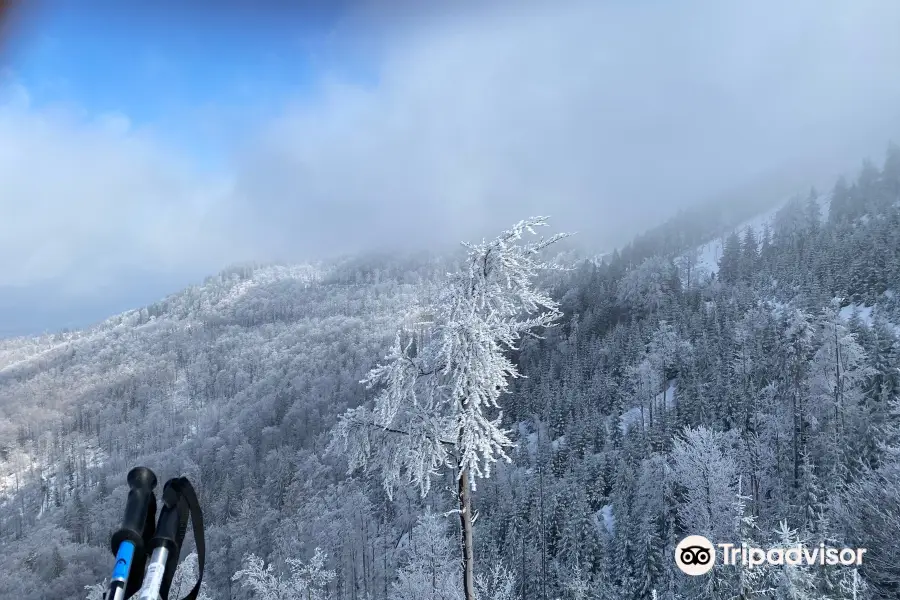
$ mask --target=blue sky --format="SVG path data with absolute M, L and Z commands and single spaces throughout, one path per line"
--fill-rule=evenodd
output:
M 130 2 L 135 8 L 122 7 L 123 2 L 88 0 L 45 0 L 40 9 L 28 14 L 25 28 L 17 33 L 8 63 L 36 107 L 61 103 L 74 105 L 89 112 L 123 114 L 136 126 L 152 124 L 173 142 L 188 148 L 197 159 L 219 164 L 223 120 L 232 134 L 279 110 L 286 99 L 313 93 L 322 70 L 338 71 L 362 81 L 365 67 L 348 44 L 342 44 L 335 38 L 335 29 L 351 4 L 345 1 L 311 3 L 305 10 L 284 8 L 290 2 L 267 0 L 255 2 L 154 2 L 152 10 L 144 2 Z
M 793 177 L 773 195 L 808 191 L 808 186 L 854 169 L 865 156 L 880 156 L 890 139 L 900 140 L 900 4 L 894 0 L 794 0 L 647 2 L 552 0 L 423 3 L 415 0 L 352 0 L 302 4 L 299 0 L 164 0 L 43 0 L 9 40 L 0 92 L 0 336 L 80 326 L 153 301 L 238 261 L 305 261 L 341 253 L 440 247 L 491 234 L 533 214 L 550 214 L 554 225 L 597 250 L 607 250 L 688 205 L 788 172 Z
M 236 145 L 288 101 L 314 98 L 319 77 L 325 71 L 365 84 L 366 65 L 350 43 L 341 43 L 335 32 L 351 3 L 337 1 L 317 3 L 302 9 L 286 8 L 287 2 L 156 2 L 151 10 L 145 4 L 87 0 L 45 0 L 35 8 L 16 15 L 4 60 L 5 82 L 27 91 L 29 113 L 50 114 L 63 109 L 77 120 L 124 121 L 130 131 L 144 129 L 188 160 L 196 171 L 227 172 Z M 0 336 L 67 327 L 78 327 L 177 290 L 219 266 L 206 261 L 202 266 L 180 265 L 170 271 L 153 269 L 152 264 L 107 274 L 107 279 L 57 299 L 65 274 L 58 271 L 9 286 L 0 285 Z M 70 267 L 91 266 L 89 256 Z M 82 248 L 91 241 L 83 238 L 78 242 Z

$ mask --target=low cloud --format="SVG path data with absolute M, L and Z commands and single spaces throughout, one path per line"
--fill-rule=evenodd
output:
M 754 3 L 606 3 L 588 2 L 498 4 L 494 10 L 467 8 L 418 13 L 393 3 L 374 2 L 346 26 L 345 37 L 361 39 L 359 50 L 378 57 L 368 84 L 327 83 L 318 99 L 290 106 L 257 141 L 256 161 L 246 162 L 239 174 L 239 193 L 256 198 L 247 220 L 276 252 L 297 255 L 338 248 L 360 249 L 376 245 L 420 245 L 482 235 L 530 213 L 551 213 L 562 228 L 581 230 L 600 248 L 620 243 L 686 205 L 793 169 L 804 184 L 859 163 L 866 153 L 879 153 L 900 128 L 900 36 L 895 35 L 900 5 L 887 1 L 778 3 L 766 0 Z
M 166 142 L 152 127 L 136 128 L 127 114 L 87 115 L 71 110 L 32 107 L 27 89 L 7 79 L 0 109 L 0 286 L 27 286 L 59 278 L 71 294 L 107 288 L 124 272 L 146 270 L 178 276 L 205 273 L 239 260 L 296 259 L 375 248 L 436 245 L 488 234 L 532 213 L 551 214 L 560 229 L 576 230 L 600 249 L 619 244 L 683 206 L 792 167 L 816 176 L 852 166 L 900 132 L 900 62 L 900 4 L 888 0 L 763 2 L 613 3 L 582 2 L 500 3 L 490 10 L 458 6 L 439 13 L 382 1 L 356 7 L 334 32 L 332 52 L 342 56 L 343 74 L 323 70 L 315 92 L 286 101 L 283 110 L 227 139 L 231 144 L 226 172 L 206 173 L 186 150 Z M 225 120 L 202 125 L 232 132 L 238 124 Z

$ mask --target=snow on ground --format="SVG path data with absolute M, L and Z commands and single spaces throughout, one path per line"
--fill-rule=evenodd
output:
M 642 426 L 641 406 L 637 406 L 626 411 L 620 416 L 619 427 L 623 434 L 627 433 L 633 426 Z M 671 379 L 668 383 L 665 393 L 665 404 L 666 410 L 670 410 L 674 408 L 675 404 L 676 384 L 676 379 Z M 660 406 L 663 402 L 663 394 L 661 391 L 655 398 L 655 406 Z
M 667 410 L 671 410 L 675 405 L 675 392 L 676 388 L 675 379 L 671 379 L 673 380 L 669 380 L 667 388 L 665 392 L 665 406 Z M 657 396 L 657 403 L 660 404 L 662 403 L 662 394 Z
M 875 305 L 868 307 L 861 305 L 851 304 L 840 309 L 839 315 L 844 321 L 849 321 L 855 313 L 862 324 L 868 327 L 872 327 L 876 316 L 885 316 L 880 310 L 877 302 Z M 895 334 L 900 338 L 900 325 L 885 319 L 888 326 L 893 329 Z M 893 298 L 894 294 L 893 290 L 884 291 L 884 296 L 889 299 Z
M 623 434 L 628 432 L 633 427 L 642 425 L 641 407 L 633 407 L 623 413 L 620 417 L 619 427 Z
M 532 459 L 537 456 L 538 446 L 538 433 L 530 430 L 534 423 L 523 421 L 518 424 L 519 438 L 524 441 L 524 445 Z M 553 451 L 558 451 L 566 448 L 567 441 L 564 435 L 551 441 L 550 445 Z
M 600 508 L 594 515 L 594 524 L 599 534 L 604 535 L 613 535 L 615 528 L 615 520 L 611 503 Z
M 697 249 L 697 257 L 696 268 L 700 269 L 712 274 L 718 273 L 718 264 L 723 252 L 724 240 L 734 231 L 742 233 L 751 226 L 758 237 L 762 234 L 766 225 L 771 225 L 777 213 L 787 201 L 784 201 L 771 209 L 748 220 L 723 233 L 720 237 L 711 241 Z
M 703 271 L 710 274 L 714 274 L 718 272 L 718 264 L 721 257 L 724 245 L 724 236 L 704 245 L 697 249 L 697 259 L 695 267 L 698 271 Z
M 790 200 L 784 200 L 771 209 L 756 216 L 724 232 L 717 238 L 703 245 L 696 249 L 697 260 L 694 267 L 700 271 L 704 271 L 710 274 L 718 273 L 718 264 L 723 252 L 724 241 L 732 232 L 736 231 L 742 235 L 748 228 L 752 228 L 757 237 L 761 236 L 767 224 L 771 227 L 777 212 Z M 830 195 L 825 194 L 818 197 L 817 201 L 821 208 L 823 216 L 827 214 L 829 205 Z
M 849 320 L 856 311 L 858 311 L 858 318 L 867 326 L 872 326 L 873 322 L 873 314 L 874 306 L 869 307 L 856 305 L 857 304 L 851 304 L 840 309 L 839 314 L 842 319 Z

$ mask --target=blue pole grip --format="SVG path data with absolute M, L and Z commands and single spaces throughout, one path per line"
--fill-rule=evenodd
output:
M 123 541 L 120 545 L 116 557 L 116 562 L 112 574 L 111 581 L 117 581 L 126 582 L 130 572 L 135 551 L 135 547 L 133 543 L 129 541 Z

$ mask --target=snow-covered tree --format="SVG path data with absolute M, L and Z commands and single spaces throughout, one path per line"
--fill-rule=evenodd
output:
M 391 351 L 382 364 L 373 369 L 363 383 L 378 390 L 373 409 L 365 406 L 347 411 L 336 428 L 332 448 L 346 453 L 351 471 L 359 467 L 380 470 L 389 495 L 404 480 L 419 487 L 423 495 L 428 493 L 432 478 L 442 468 L 454 469 L 458 483 L 458 502 L 463 538 L 463 580 L 466 600 L 475 600 L 470 490 L 478 478 L 490 476 L 492 464 L 499 460 L 510 460 L 506 450 L 514 445 L 503 425 L 498 400 L 519 373 L 509 356 L 523 336 L 536 335 L 535 330 L 552 325 L 560 315 L 556 300 L 535 288 L 535 277 L 549 265 L 540 259 L 540 251 L 566 236 L 559 234 L 530 243 L 519 243 L 525 233 L 535 234 L 535 228 L 548 225 L 544 217 L 523 220 L 491 241 L 465 245 L 468 254 L 465 268 L 451 275 L 438 302 L 425 309 L 430 317 L 425 335 L 397 334 Z
M 307 563 L 299 559 L 292 558 L 287 560 L 290 570 L 289 576 L 285 577 L 279 575 L 275 572 L 273 563 L 266 565 L 263 559 L 253 554 L 249 554 L 244 557 L 242 568 L 233 574 L 232 581 L 239 582 L 254 593 L 259 600 L 329 600 L 326 589 L 327 585 L 335 576 L 335 572 L 325 568 L 326 554 L 317 548 L 311 560 Z
M 855 541 L 854 545 L 868 550 L 860 569 L 868 587 L 875 598 L 896 598 L 900 586 L 900 546 L 897 542 L 900 537 L 900 462 L 893 458 L 875 470 L 866 468 L 859 479 L 848 486 L 843 492 L 838 512 L 847 529 L 847 541 Z
M 844 572 L 838 583 L 838 589 L 841 596 L 842 600 L 865 600 L 870 598 L 870 591 L 869 587 L 856 568 Z
M 476 576 L 475 588 L 477 600 L 517 600 L 518 596 L 515 590 L 515 579 L 513 575 L 506 567 L 497 562 L 487 573 L 481 573 Z
M 647 311 L 657 311 L 670 299 L 672 293 L 680 283 L 677 270 L 671 260 L 660 256 L 652 256 L 643 261 L 640 265 L 628 271 L 620 281 L 617 290 L 617 299 L 620 304 L 630 310 Z
M 592 589 L 590 579 L 577 564 L 567 576 L 563 586 L 571 600 L 587 600 L 591 597 Z
M 728 539 L 733 532 L 733 502 L 737 492 L 737 468 L 734 458 L 730 455 L 731 435 L 702 427 L 686 428 L 680 436 L 675 439 L 672 452 L 673 474 L 676 484 L 684 490 L 682 503 L 678 508 L 678 516 L 686 533 L 693 535 L 702 535 L 710 539 Z
M 749 567 L 739 564 L 735 565 L 736 573 L 735 596 L 741 600 L 750 600 L 756 598 L 765 598 L 775 590 L 770 584 L 771 580 L 770 568 L 766 564 Z M 742 494 L 740 480 L 735 498 L 734 511 L 736 523 L 737 538 L 740 544 L 745 544 L 749 547 L 760 547 L 760 537 L 756 517 L 747 511 L 747 502 L 751 498 Z
M 642 374 L 643 385 L 649 385 L 651 390 L 649 399 L 650 413 L 650 425 L 653 426 L 654 414 L 664 416 L 674 399 L 668 396 L 668 382 L 677 375 L 676 370 L 677 366 L 684 363 L 692 352 L 692 345 L 687 341 L 682 339 L 669 321 L 662 320 L 651 336 L 645 361 L 649 363 L 649 367 L 652 373 L 649 377 Z M 647 369 L 642 361 L 641 370 Z
M 407 540 L 404 555 L 404 562 L 397 574 L 397 579 L 393 585 L 393 600 L 460 600 L 462 596 L 459 561 L 454 559 L 457 553 L 453 549 L 452 539 L 448 537 L 445 517 L 427 511 L 418 521 Z M 415 540 L 413 545 L 410 540 Z
M 876 442 L 876 447 L 888 460 L 900 462 L 900 396 L 888 399 L 884 399 L 886 417 L 885 421 L 878 429 L 879 438 Z
M 773 583 L 779 600 L 825 600 L 825 596 L 819 592 L 819 584 L 815 567 L 804 564 L 790 564 L 786 563 L 772 570 Z M 799 543 L 805 543 L 805 540 L 801 540 L 796 530 L 789 528 L 786 521 L 781 521 L 775 532 L 779 548 L 789 548 L 794 547 Z
M 865 351 L 845 324 L 839 314 L 839 303 L 836 299 L 831 305 L 823 310 L 819 334 L 820 344 L 813 357 L 811 373 L 810 391 L 816 399 L 830 410 L 821 416 L 834 417 L 835 425 L 839 428 L 845 425 L 846 418 L 846 410 L 859 403 L 862 398 L 863 386 L 867 379 L 875 374 L 875 370 L 867 365 Z
M 196 583 L 198 575 L 198 556 L 196 552 L 191 552 L 178 565 L 173 576 L 169 594 L 173 600 L 179 600 L 192 591 Z M 206 582 L 203 581 L 196 600 L 212 600 L 208 593 Z
M 107 579 L 102 582 L 84 586 L 87 591 L 86 600 L 104 600 L 109 586 L 109 580 Z
M 810 362 L 815 349 L 815 330 L 812 315 L 796 307 L 786 310 L 783 316 L 784 336 L 787 345 L 782 372 L 778 374 L 777 384 L 780 388 L 780 394 L 790 400 L 790 430 L 792 465 L 792 484 L 795 494 L 800 494 L 802 458 L 809 438 L 811 422 L 809 411 L 809 373 L 811 366 Z
M 662 374 L 650 357 L 645 357 L 635 366 L 629 367 L 627 371 L 639 403 L 641 423 L 642 428 L 653 426 L 653 407 L 655 398 L 663 384 Z
M 731 455 L 732 437 L 731 433 L 718 432 L 701 426 L 697 428 L 685 428 L 681 435 L 675 438 L 671 456 L 674 482 L 681 491 L 682 499 L 677 508 L 677 515 L 683 529 L 683 535 L 701 535 L 712 541 L 734 539 L 734 499 L 738 492 L 737 463 Z M 732 586 L 714 572 L 710 577 L 698 578 L 687 585 L 698 588 L 693 593 L 701 593 L 716 599 L 727 598 Z

